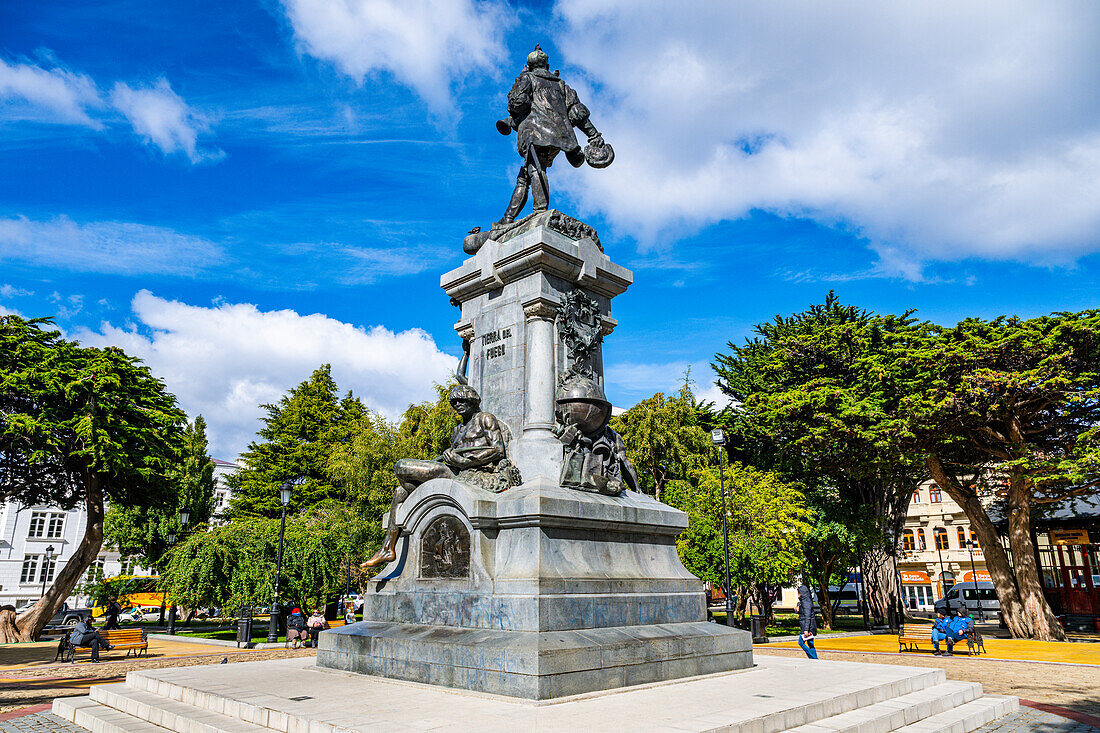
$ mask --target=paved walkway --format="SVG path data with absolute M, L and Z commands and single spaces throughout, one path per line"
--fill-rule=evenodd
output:
M 1021 733 L 1035 731 L 1042 733 L 1100 733 L 1100 729 L 1053 714 L 1021 706 L 1018 712 L 978 729 L 977 733 Z M 0 733 L 87 733 L 85 729 L 48 713 L 26 715 L 0 723 Z
M 987 659 L 1031 661 L 1100 665 L 1100 643 L 1049 642 L 1009 639 L 997 639 L 985 637 L 984 641 L 987 653 L 978 658 Z M 854 652 L 899 655 L 897 635 L 887 634 L 833 638 L 826 636 L 818 636 L 814 643 L 819 651 Z M 800 649 L 796 641 L 757 645 L 758 649 Z M 929 651 L 915 652 L 903 652 L 900 656 L 930 656 L 930 643 L 926 645 Z M 899 663 L 893 660 L 883 660 L 883 663 Z M 959 648 L 966 650 L 965 642 Z
M 45 641 L 0 645 L 0 677 L 11 670 L 41 667 L 62 664 L 54 661 L 58 646 L 58 641 Z M 192 643 L 185 641 L 165 640 L 150 638 L 148 652 L 149 658 L 165 658 L 213 654 L 252 650 L 240 650 L 230 647 L 223 648 L 205 644 Z M 101 659 L 105 662 L 121 661 L 127 658 L 126 649 L 107 652 L 101 652 Z M 87 655 L 83 654 L 78 659 L 77 666 L 90 664 L 87 659 Z M 68 668 L 73 665 L 66 663 L 61 666 Z

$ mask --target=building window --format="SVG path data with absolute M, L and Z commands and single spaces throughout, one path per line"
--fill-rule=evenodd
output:
M 20 584 L 27 584 L 36 582 L 36 578 L 39 564 L 39 556 L 35 555 L 28 555 L 24 558 L 20 580 Z
M 938 550 L 945 550 L 949 549 L 949 542 L 948 535 L 945 529 L 941 527 L 938 527 L 933 530 L 936 546 Z
M 28 538 L 60 539 L 63 535 L 64 523 L 64 513 L 44 512 L 33 512 L 31 517 Z
M 912 498 L 912 503 L 920 503 L 920 491 L 918 490 L 914 492 Z
M 92 583 L 102 580 L 105 563 L 105 558 L 97 558 L 89 567 L 86 574 L 85 582 Z
M 929 493 L 929 497 L 930 503 L 942 503 L 942 493 L 940 487 L 934 484 L 930 488 Z
M 903 531 L 903 538 L 902 549 L 905 551 L 913 551 L 916 549 L 914 533 L 910 528 Z
M 26 584 L 48 582 L 52 582 L 57 562 L 57 558 L 52 562 L 46 562 L 44 556 L 38 555 L 25 555 L 23 563 L 20 578 L 20 584 Z
M 916 534 L 918 542 L 918 549 L 923 550 L 927 549 L 925 534 L 923 528 L 919 528 L 916 530 Z
M 966 528 L 959 526 L 957 530 L 958 539 L 960 548 L 964 548 L 966 545 Z

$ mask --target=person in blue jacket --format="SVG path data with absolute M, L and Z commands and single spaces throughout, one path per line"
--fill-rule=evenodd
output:
M 936 617 L 933 622 L 932 637 L 931 635 L 934 651 L 934 655 L 941 655 L 939 644 L 940 641 L 947 641 L 948 645 L 946 655 L 950 656 L 953 642 L 952 638 L 951 623 L 947 618 L 944 610 L 937 609 L 936 613 Z
M 968 613 L 965 607 L 960 607 L 956 612 L 955 616 L 951 618 L 949 624 L 953 639 L 948 640 L 948 648 L 950 652 L 953 641 L 960 641 L 966 639 L 967 635 L 973 627 L 973 622 Z

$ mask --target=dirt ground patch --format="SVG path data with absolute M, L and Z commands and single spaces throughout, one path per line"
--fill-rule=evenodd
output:
M 211 653 L 191 656 L 159 657 L 102 662 L 98 664 L 52 665 L 0 671 L 0 713 L 34 705 L 47 704 L 57 697 L 85 695 L 90 685 L 123 680 L 127 671 L 210 664 L 231 663 L 314 655 L 314 650 L 237 651 L 231 648 L 221 651 L 214 647 L 207 647 Z
M 1029 700 L 1051 704 L 1095 716 L 1100 716 L 1100 668 L 1093 666 L 1050 664 L 1004 661 L 986 658 L 950 657 L 935 657 L 930 655 L 893 655 L 850 653 L 833 653 L 819 650 L 819 657 L 823 659 L 944 669 L 948 679 L 979 682 L 987 693 L 1011 695 Z M 753 653 L 784 656 L 806 656 L 801 650 L 765 649 L 756 647 Z

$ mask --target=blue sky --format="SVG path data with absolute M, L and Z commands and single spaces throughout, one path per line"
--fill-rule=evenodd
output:
M 472 225 L 487 226 L 503 212 L 518 163 L 513 146 L 493 128 L 513 76 L 536 40 L 581 94 L 618 157 L 607 170 L 552 168 L 552 204 L 595 225 L 611 257 L 635 271 L 635 285 L 613 304 L 621 325 L 605 346 L 609 396 L 620 406 L 674 386 L 689 365 L 702 391 L 710 389 L 709 360 L 728 340 L 741 341 L 759 321 L 804 308 L 834 288 L 845 301 L 886 313 L 912 308 L 935 321 L 1094 307 L 1100 266 L 1100 89 L 1099 6 L 1035 2 L 885 8 L 876 3 L 824 9 L 811 2 L 723 4 L 561 0 L 549 5 L 459 0 L 268 0 L 221 2 L 9 2 L 0 4 L 0 289 L 0 312 L 54 316 L 65 332 L 88 343 L 121 345 L 163 376 L 189 412 L 208 416 L 217 455 L 231 459 L 256 428 L 256 404 L 274 397 L 326 360 L 339 381 L 391 416 L 446 374 L 459 350 L 452 328 L 456 313 L 438 287 L 439 274 L 462 261 L 461 238 Z

